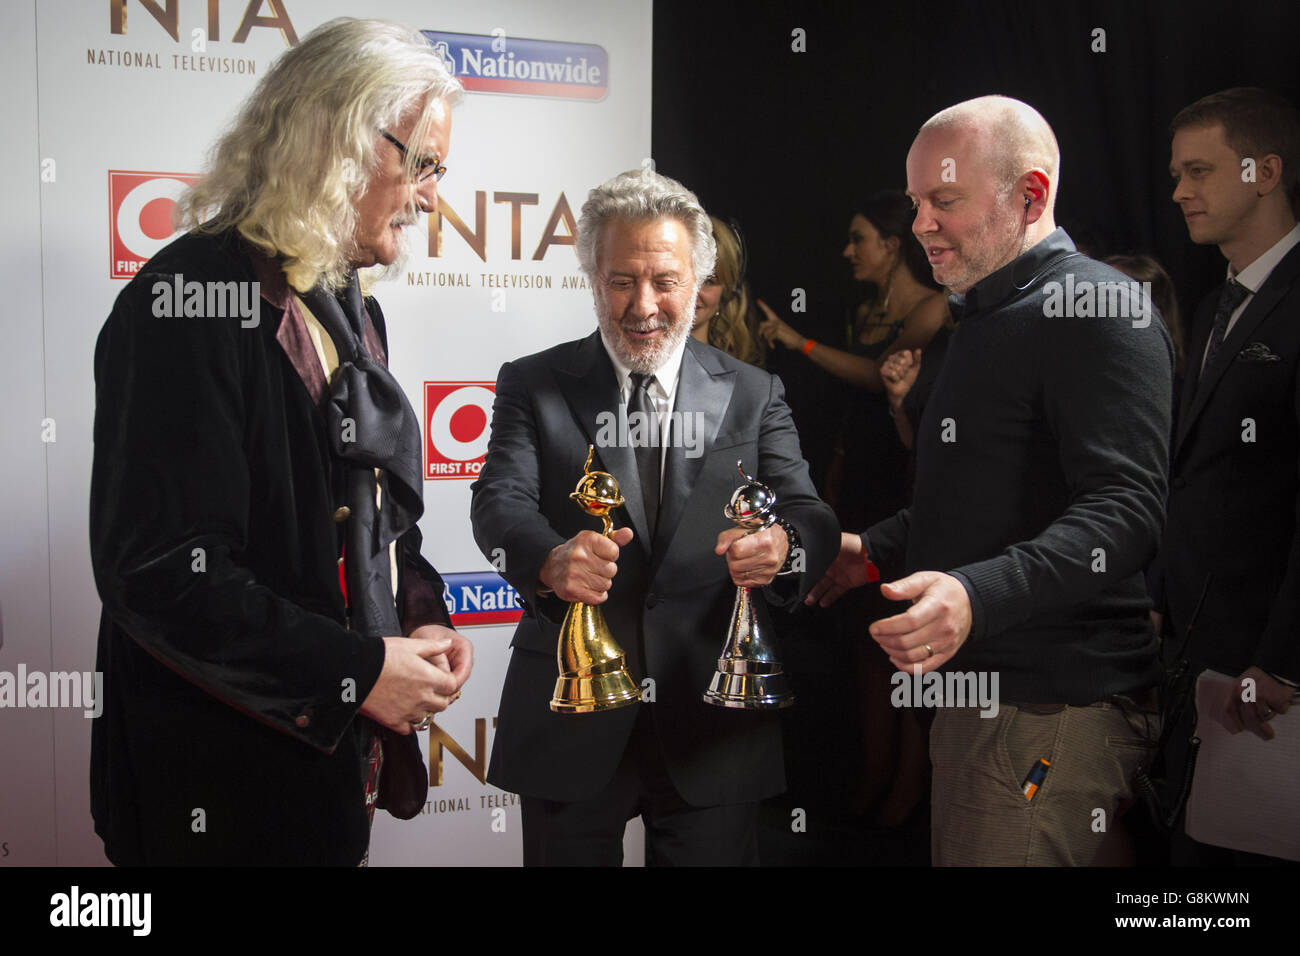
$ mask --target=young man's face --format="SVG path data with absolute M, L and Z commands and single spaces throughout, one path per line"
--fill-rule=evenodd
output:
M 657 370 L 689 332 L 695 314 L 696 288 L 689 232 L 682 222 L 672 217 L 643 221 L 613 220 L 605 224 L 596 265 L 595 302 L 599 325 L 618 358 L 634 372 L 649 373 Z
M 1239 239 L 1257 199 L 1253 183 L 1243 181 L 1242 160 L 1227 142 L 1223 126 L 1217 123 L 1209 126 L 1185 127 L 1175 132 L 1171 146 L 1170 172 L 1176 183 L 1172 199 L 1181 207 L 1191 240 L 1199 244 L 1225 245 Z
M 918 208 L 912 230 L 925 250 L 937 282 L 962 295 L 979 281 L 1019 255 L 1024 229 L 1022 196 L 1018 193 L 1007 194 L 999 185 L 997 172 L 980 149 L 975 133 L 966 127 L 922 131 L 912 145 L 906 164 L 909 195 Z

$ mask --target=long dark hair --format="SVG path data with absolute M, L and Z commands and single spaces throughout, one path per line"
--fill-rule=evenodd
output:
M 935 289 L 940 288 L 934 281 L 932 271 L 923 248 L 912 232 L 915 210 L 910 199 L 901 190 L 880 190 L 868 196 L 854 207 L 853 212 L 866 218 L 883 238 L 898 237 L 902 262 L 916 280 L 925 286 Z

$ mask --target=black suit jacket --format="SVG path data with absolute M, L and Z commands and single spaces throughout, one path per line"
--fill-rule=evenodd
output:
M 347 628 L 339 580 L 340 528 L 333 515 L 343 498 L 319 405 L 326 393 L 325 377 L 279 266 L 234 236 L 189 234 L 166 247 L 124 288 L 100 334 L 95 351 L 96 403 L 90 509 L 91 560 L 103 605 L 96 667 L 105 673 L 105 708 L 92 729 L 91 808 L 110 860 L 120 864 L 357 864 L 367 847 L 369 830 L 363 795 L 372 722 L 356 713 L 381 672 L 384 645 Z M 239 318 L 155 316 L 153 286 L 178 274 L 187 281 L 260 282 L 259 322 L 245 329 Z M 414 530 L 400 541 L 399 610 L 407 633 L 421 624 L 447 621 L 439 576 L 419 555 L 419 533 Z M 384 362 L 384 323 L 376 302 L 367 299 L 369 353 Z M 421 759 L 413 737 L 387 756 Z
M 473 488 L 472 518 L 476 540 L 485 554 L 504 548 L 505 577 L 523 598 L 527 609 L 514 635 L 488 780 L 513 793 L 572 802 L 593 796 L 612 778 L 641 707 L 653 707 L 653 720 L 671 777 L 683 798 L 692 805 L 708 806 L 761 799 L 785 789 L 779 722 L 775 714 L 720 709 L 702 702 L 721 651 L 735 594 L 725 559 L 714 554 L 717 535 L 731 526 L 722 511 L 739 482 L 736 461 L 777 492 L 777 512 L 796 526 L 807 554 L 803 573 L 779 579 L 763 593 L 790 605 L 818 580 L 838 550 L 839 532 L 832 510 L 815 495 L 779 378 L 688 338 L 673 410 L 703 413 L 701 454 L 690 458 L 682 446 L 668 449 L 656 536 L 649 542 L 633 448 L 601 446 L 598 415 L 619 408 L 617 376 L 597 333 L 504 365 L 498 377 L 488 458 Z M 569 498 L 581 474 L 589 443 L 597 445 L 594 467 L 613 473 L 628 504 L 615 512 L 615 526 L 631 524 L 636 536 L 622 551 L 608 600 L 601 606 L 615 638 L 623 647 L 634 679 L 653 678 L 656 701 L 593 714 L 558 715 L 548 709 L 557 676 L 556 647 L 565 603 L 536 594 L 539 570 L 550 550 L 582 530 L 601 527 Z
M 1200 304 L 1194 320 L 1172 454 L 1167 526 L 1151 578 L 1156 608 L 1166 614 L 1175 651 L 1187 640 L 1182 656 L 1234 676 L 1252 665 L 1294 681 L 1300 679 L 1300 535 L 1296 534 L 1300 504 L 1300 248 L 1296 246 L 1281 260 L 1234 325 L 1213 363 L 1198 374 L 1220 290 L 1216 290 Z

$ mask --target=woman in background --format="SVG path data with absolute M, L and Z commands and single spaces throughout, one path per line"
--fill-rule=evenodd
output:
M 734 229 L 715 216 L 710 216 L 717 249 L 717 258 L 714 273 L 700 285 L 691 334 L 698 340 L 715 347 L 745 362 L 762 366 L 765 352 L 764 343 L 757 333 L 752 313 L 752 303 L 745 277 L 746 258 L 744 245 L 738 229 Z
M 880 372 L 881 364 L 896 351 L 923 348 L 948 320 L 947 300 L 934 283 L 926 255 L 910 229 L 915 215 L 910 199 L 895 189 L 875 193 L 859 204 L 849 224 L 849 240 L 841 253 L 850 263 L 855 280 L 870 283 L 871 293 L 856 307 L 845 324 L 844 342 L 839 347 L 805 337 L 760 300 L 757 304 L 767 318 L 757 329 L 766 342 L 800 352 L 828 373 L 856 387 L 845 396 L 840 434 L 823 492 L 848 530 L 858 531 L 897 512 L 906 502 L 904 479 L 908 453 L 895 432 Z
M 845 349 L 806 338 L 761 301 L 757 302 L 766 317 L 758 331 L 770 345 L 776 343 L 801 352 L 829 373 L 877 394 L 883 390 L 878 366 L 885 357 L 900 349 L 923 348 L 948 318 L 946 300 L 934 283 L 924 251 L 910 231 L 915 214 L 910 201 L 902 192 L 888 190 L 876 193 L 861 203 L 850 222 L 849 240 L 841 254 L 850 262 L 855 280 L 872 283 L 873 293 L 855 309 Z

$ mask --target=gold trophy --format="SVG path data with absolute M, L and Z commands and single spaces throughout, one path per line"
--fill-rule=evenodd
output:
M 574 601 L 569 607 L 562 624 L 557 649 L 559 675 L 550 705 L 551 710 L 561 714 L 586 713 L 613 709 L 640 701 L 640 690 L 626 669 L 625 654 L 612 636 L 600 608 Z M 590 445 L 582 476 L 570 496 L 589 515 L 600 517 L 603 523 L 602 535 L 609 537 L 614 527 L 609 512 L 625 503 L 616 480 L 610 473 L 590 470 L 595 447 Z
M 771 627 L 764 598 L 753 599 L 748 587 L 738 586 L 726 640 L 717 670 L 703 698 L 706 703 L 729 708 L 755 710 L 785 708 L 795 703 L 782 667 L 776 657 L 770 639 Z M 745 474 L 742 461 L 737 461 L 737 469 L 745 483 L 736 489 L 724 511 L 728 518 L 751 534 L 771 526 L 777 520 L 773 510 L 777 497 L 770 487 Z

